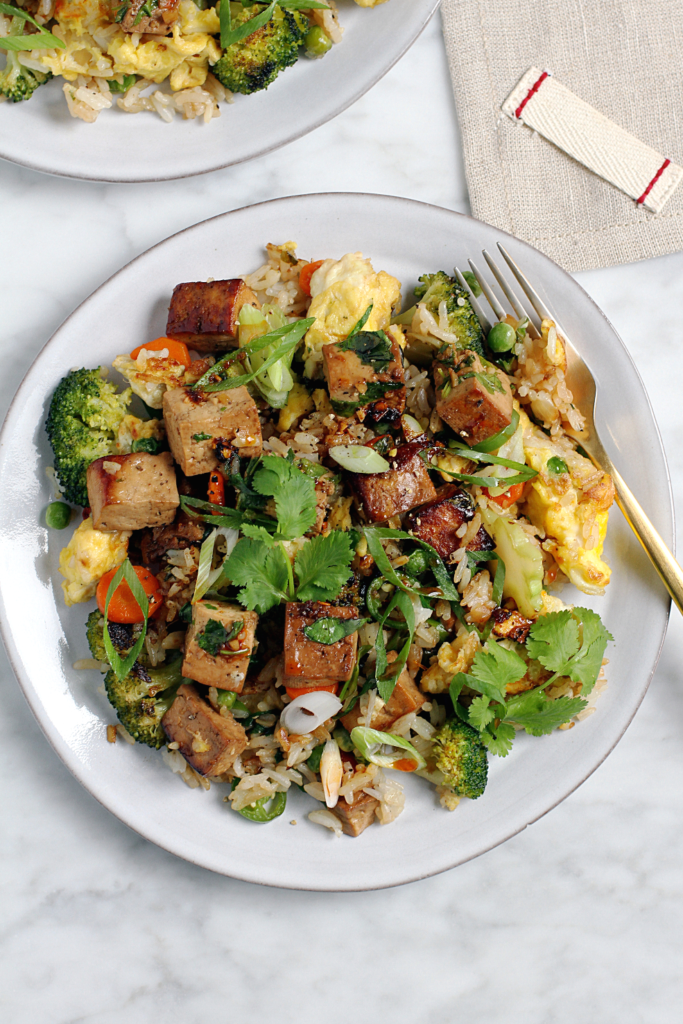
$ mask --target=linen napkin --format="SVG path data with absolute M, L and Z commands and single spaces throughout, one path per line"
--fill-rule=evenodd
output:
M 465 165 L 472 212 L 477 217 L 533 244 L 571 272 L 628 262 L 683 249 L 683 186 L 674 190 L 659 213 L 654 213 L 579 163 L 530 128 L 503 112 L 503 104 L 530 68 L 548 69 L 558 82 L 610 120 L 673 163 L 683 166 L 683 68 L 679 54 L 683 40 L 683 3 L 672 0 L 443 0 L 442 15 L 447 53 L 463 141 Z

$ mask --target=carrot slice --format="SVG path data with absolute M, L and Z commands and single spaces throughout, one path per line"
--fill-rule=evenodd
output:
M 304 293 L 310 296 L 311 292 L 310 287 L 311 278 L 313 274 L 321 266 L 324 261 L 322 260 L 307 263 L 301 270 L 299 276 L 299 286 Z
M 286 687 L 287 694 L 292 700 L 302 695 L 318 691 L 330 692 L 336 695 L 338 688 L 338 684 L 317 685 L 302 687 Z
M 149 352 L 157 352 L 167 349 L 169 354 L 168 358 L 183 364 L 187 367 L 191 366 L 191 361 L 187 347 L 184 343 L 174 339 L 166 337 L 160 337 L 152 341 L 139 346 L 130 353 L 130 358 L 136 360 L 143 349 Z
M 118 623 L 135 623 L 144 621 L 144 616 L 127 583 L 124 578 L 116 589 L 109 604 L 108 617 L 110 621 Z M 158 580 L 148 569 L 140 566 L 132 566 L 148 598 L 149 604 L 149 617 L 153 616 L 161 608 L 163 601 Z M 99 610 L 104 615 L 105 603 L 110 584 L 119 567 L 116 567 L 105 574 L 100 580 L 97 587 L 96 598 Z
M 524 483 L 519 483 L 511 486 L 508 490 L 497 496 L 491 496 L 488 488 L 481 489 L 489 496 L 491 501 L 495 502 L 500 508 L 508 508 L 520 499 L 524 490 Z

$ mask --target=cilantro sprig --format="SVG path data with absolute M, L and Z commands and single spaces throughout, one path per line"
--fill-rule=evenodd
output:
M 238 542 L 223 567 L 223 576 L 240 589 L 238 599 L 246 608 L 264 613 L 282 601 L 334 600 L 350 576 L 350 564 L 354 553 L 351 538 L 348 533 L 333 531 L 327 536 L 320 535 L 309 540 L 295 558 L 293 568 L 282 542 L 273 547 L 271 542 L 246 536 Z M 294 585 L 296 575 L 298 586 Z
M 588 705 L 585 699 L 592 690 L 598 677 L 607 643 L 613 638 L 596 613 L 587 608 L 573 608 L 542 616 L 532 625 L 526 644 L 526 654 L 552 673 L 542 684 L 517 695 L 507 697 L 507 687 L 525 678 L 529 668 L 528 662 L 515 650 L 511 650 L 492 640 L 488 641 L 484 650 L 476 653 L 470 672 L 456 674 L 449 690 L 456 714 L 468 724 L 479 731 L 482 741 L 492 753 L 502 756 L 509 754 L 515 734 L 515 725 L 534 736 L 546 735 L 567 722 Z M 559 679 L 565 677 L 581 684 L 581 697 L 561 697 L 550 700 L 545 691 Z M 460 699 L 464 686 L 477 694 L 466 708 Z

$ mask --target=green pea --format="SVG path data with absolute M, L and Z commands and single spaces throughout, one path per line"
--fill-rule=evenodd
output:
M 427 571 L 429 567 L 429 559 L 426 552 L 418 548 L 412 552 L 408 557 L 408 562 L 402 568 L 403 572 L 411 576 L 419 575 Z
M 304 43 L 307 54 L 316 57 L 322 56 L 329 51 L 332 45 L 331 40 L 320 26 L 315 26 L 310 29 L 305 38 Z
M 516 333 L 513 327 L 506 323 L 501 321 L 493 326 L 488 335 L 488 344 L 491 351 L 497 353 L 508 352 L 514 347 L 516 340 Z
M 61 530 L 65 528 L 69 525 L 71 517 L 71 509 L 69 505 L 60 501 L 54 501 L 46 509 L 45 517 L 46 523 L 49 528 Z

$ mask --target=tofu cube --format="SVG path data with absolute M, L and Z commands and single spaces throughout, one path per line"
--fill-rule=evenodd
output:
M 167 336 L 177 338 L 199 353 L 213 353 L 236 345 L 239 312 L 244 304 L 258 305 L 256 294 L 240 279 L 181 283 L 175 287 L 170 304 L 166 330 Z
M 358 837 L 367 827 L 373 823 L 375 816 L 375 811 L 379 806 L 379 800 L 372 796 L 362 792 L 356 793 L 352 804 L 347 803 L 345 798 L 340 799 L 331 812 L 341 821 L 343 831 L 347 836 Z
M 162 726 L 169 740 L 178 744 L 180 752 L 194 769 L 203 776 L 217 776 L 226 772 L 246 747 L 248 740 L 246 732 L 226 708 L 220 714 L 208 702 L 201 698 L 193 685 L 184 683 L 179 688 L 175 700 L 162 719 Z
M 179 504 L 179 497 L 173 460 L 169 452 L 156 455 L 140 452 L 131 454 L 107 456 L 96 460 L 87 468 L 87 487 L 94 528 L 106 532 L 135 530 L 166 525 L 172 522 Z
M 204 685 L 241 693 L 254 646 L 254 637 L 259 615 L 252 611 L 245 611 L 239 606 L 215 600 L 201 600 L 192 606 L 192 621 L 187 631 L 185 647 L 185 657 L 182 668 L 182 675 Z M 214 656 L 198 643 L 210 621 L 219 622 L 229 634 L 239 622 L 243 623 L 241 630 L 225 649 L 220 649 Z
M 371 522 L 382 522 L 386 520 L 432 500 L 436 497 L 436 490 L 431 480 L 427 467 L 420 457 L 420 453 L 424 447 L 423 442 L 412 442 L 400 446 L 397 450 L 396 456 L 390 459 L 390 470 L 380 474 L 349 474 L 351 484 L 366 518 Z
M 475 507 L 472 498 L 461 488 L 452 483 L 439 488 L 436 499 L 411 511 L 406 517 L 405 528 L 415 536 L 431 545 L 443 559 L 449 558 L 462 544 L 462 538 L 458 536 L 458 532 L 464 524 L 469 523 L 475 516 Z
M 393 409 L 395 419 L 404 411 L 406 396 L 405 386 L 389 388 L 382 394 L 380 387 L 372 387 L 371 392 L 379 392 L 369 399 L 367 395 L 369 385 L 397 384 L 404 385 L 404 373 L 401 353 L 397 338 L 390 337 L 392 359 L 382 371 L 376 371 L 370 363 L 364 361 L 355 351 L 343 349 L 340 343 L 323 345 L 324 372 L 328 383 L 330 398 L 333 403 L 368 405 L 369 414 L 377 420 L 386 418 L 386 410 Z M 345 409 L 336 407 L 343 415 Z
M 434 362 L 434 377 L 437 394 L 436 410 L 439 416 L 469 445 L 478 444 L 498 433 L 511 423 L 513 408 L 513 402 L 510 384 L 506 374 L 489 364 L 485 366 L 477 353 L 467 351 L 458 355 L 456 366 L 448 366 L 440 362 Z
M 315 642 L 306 636 L 304 629 L 320 619 L 326 618 L 351 619 L 358 617 L 357 609 L 350 607 L 337 607 L 325 602 L 313 602 L 297 603 L 291 602 L 286 604 L 284 646 L 284 684 L 302 688 L 310 684 L 328 684 L 349 680 L 355 667 L 358 638 L 357 631 L 330 645 Z
M 373 713 L 370 724 L 370 728 L 387 731 L 393 723 L 404 715 L 418 710 L 427 699 L 414 682 L 408 671 L 404 668 L 401 672 L 389 701 L 384 705 L 380 705 Z M 360 707 L 357 703 L 354 708 L 341 719 L 342 724 L 349 732 L 358 725 L 361 717 Z M 389 652 L 388 661 L 393 662 L 396 658 L 395 652 Z
M 168 389 L 163 395 L 163 412 L 168 440 L 173 457 L 187 477 L 214 471 L 219 464 L 214 445 L 216 440 L 232 445 L 242 456 L 257 456 L 261 454 L 262 436 L 257 407 L 246 387 L 239 387 L 231 390 L 206 394 L 187 388 Z

